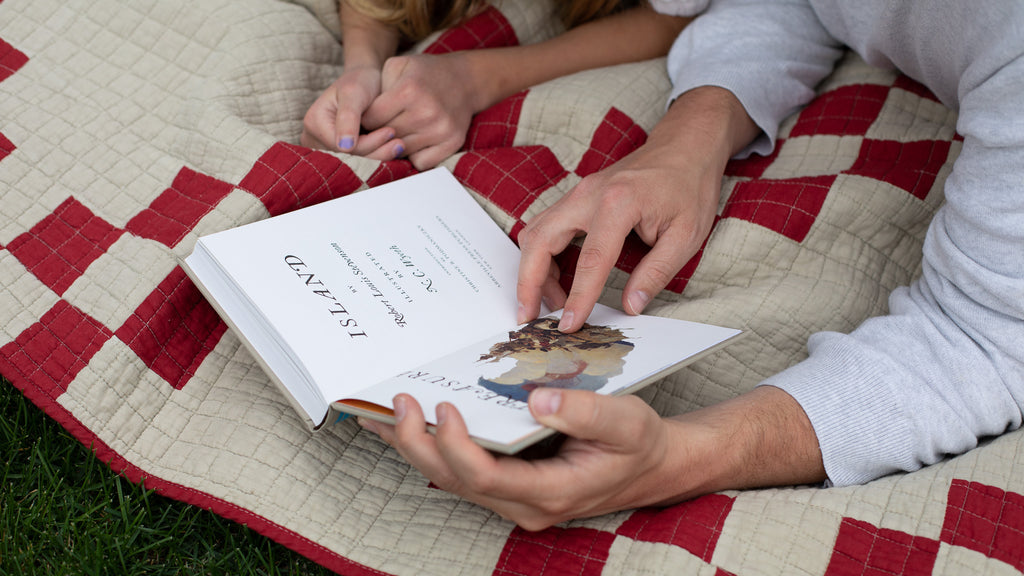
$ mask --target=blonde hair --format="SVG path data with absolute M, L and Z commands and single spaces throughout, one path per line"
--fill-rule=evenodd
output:
M 437 30 L 447 28 L 477 14 L 488 5 L 488 0 L 343 0 L 360 13 L 397 29 L 403 38 L 410 41 L 418 41 Z M 633 5 L 637 2 L 617 0 L 555 0 L 557 14 L 566 28 L 570 28 L 600 17 L 610 14 L 627 5 Z

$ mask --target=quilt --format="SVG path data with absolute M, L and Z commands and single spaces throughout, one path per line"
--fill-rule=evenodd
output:
M 268 217 L 410 175 L 414 170 L 406 160 L 383 162 L 307 149 L 298 144 L 303 112 L 341 70 L 336 4 L 334 0 L 0 0 L 0 373 L 118 473 L 172 498 L 206 508 L 240 522 L 344 575 L 731 574 L 1021 574 L 1024 565 L 1024 432 L 1012 432 L 929 468 L 842 489 L 811 486 L 718 493 L 666 508 L 626 511 L 530 533 L 473 504 L 435 488 L 385 444 L 350 421 L 310 432 L 177 265 L 201 235 Z M 850 330 L 866 317 L 886 312 L 888 292 L 919 274 L 921 241 L 960 146 L 955 115 L 913 81 L 847 56 L 819 89 L 818 98 L 786 122 L 774 154 L 729 163 L 716 225 L 703 247 L 654 301 L 648 312 L 746 329 L 750 336 L 643 391 L 642 397 L 665 415 L 693 409 L 736 395 L 804 357 L 807 336 L 818 330 Z M 518 93 L 476 116 L 463 149 L 444 162 L 510 236 L 585 177 L 636 149 L 662 114 L 670 85 L 661 59 L 574 74 Z M 546 1 L 503 0 L 457 28 L 433 35 L 413 49 L 431 52 L 523 44 L 550 38 L 560 30 Z M 616 307 L 626 277 L 647 247 L 630 237 L 601 300 Z M 561 261 L 568 282 L 578 249 L 569 248 Z

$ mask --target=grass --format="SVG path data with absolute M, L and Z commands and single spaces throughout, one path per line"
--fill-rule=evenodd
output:
M 157 495 L 113 473 L 85 447 L 21 395 L 8 381 L 0 377 L 0 575 L 97 574 L 142 575 L 199 574 L 329 574 L 326 569 L 241 525 L 204 510 Z

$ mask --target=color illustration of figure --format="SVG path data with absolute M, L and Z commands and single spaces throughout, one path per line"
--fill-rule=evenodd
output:
M 493 345 L 488 353 L 481 355 L 480 362 L 497 362 L 504 358 L 515 358 L 516 365 L 496 378 L 479 377 L 478 384 L 491 391 L 509 398 L 525 402 L 533 389 L 541 387 L 599 390 L 613 377 L 622 373 L 626 355 L 633 349 L 633 344 L 628 342 L 620 330 L 609 327 L 586 324 L 577 332 L 568 334 L 557 331 L 558 319 L 540 318 L 529 323 L 519 330 L 509 331 L 509 340 Z

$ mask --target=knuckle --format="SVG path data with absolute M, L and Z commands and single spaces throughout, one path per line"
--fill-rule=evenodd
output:
M 600 269 L 603 261 L 604 248 L 600 246 L 596 246 L 592 244 L 589 245 L 585 243 L 580 252 L 576 267 L 578 272 L 591 272 Z
M 435 128 L 439 134 L 447 135 L 453 133 L 456 129 L 455 123 L 452 117 L 447 114 L 443 114 L 439 108 L 435 107 L 434 114 L 435 118 L 434 120 Z
M 392 75 L 396 75 L 404 71 L 411 63 L 412 59 L 406 55 L 396 55 L 386 59 L 381 69 L 383 74 Z
M 606 210 L 619 210 L 633 200 L 633 190 L 629 187 L 613 185 L 608 185 L 603 191 L 600 201 L 600 208 Z
M 447 492 L 455 494 L 462 494 L 464 487 L 457 477 L 454 475 L 448 472 L 439 474 L 434 478 L 431 479 L 438 487 Z
M 509 518 L 526 531 L 533 532 L 538 532 L 550 527 L 555 523 L 549 519 L 540 516 L 528 515 L 524 515 L 516 518 Z
M 601 188 L 599 184 L 593 176 L 587 176 L 580 180 L 566 195 L 566 196 L 570 198 L 587 197 L 596 190 L 600 190 Z
M 421 153 L 417 154 L 409 155 L 409 160 L 417 170 L 424 171 L 434 167 L 439 163 L 437 158 L 429 154 Z
M 652 285 L 663 286 L 667 285 L 675 276 L 677 270 L 673 270 L 671 265 L 667 262 L 660 260 L 649 262 L 645 273 L 648 280 Z
M 492 473 L 488 472 L 481 472 L 463 480 L 463 484 L 471 493 L 480 494 L 490 494 L 494 490 L 496 479 Z
M 548 525 L 555 523 L 560 518 L 566 516 L 572 507 L 566 500 L 558 499 L 546 499 L 536 506 L 540 513 L 537 519 L 544 522 Z
M 522 248 L 535 246 L 543 244 L 545 235 L 543 228 L 543 223 L 535 219 L 524 228 L 518 235 L 519 243 Z

